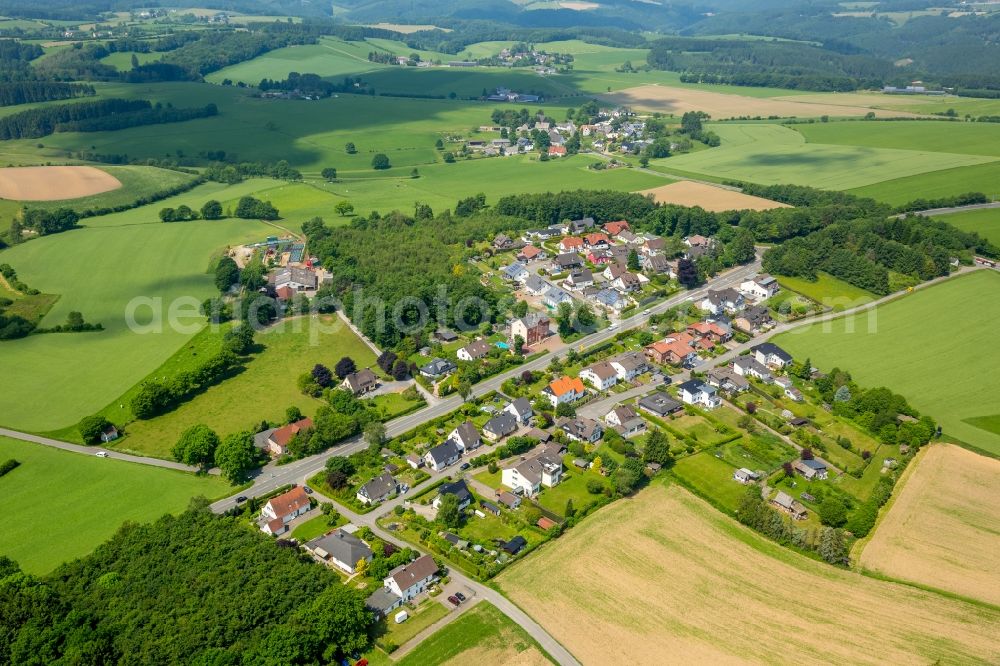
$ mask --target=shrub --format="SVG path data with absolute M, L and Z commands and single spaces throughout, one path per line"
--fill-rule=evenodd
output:
M 20 465 L 20 462 L 14 459 L 8 459 L 0 465 L 0 477 L 5 475 Z

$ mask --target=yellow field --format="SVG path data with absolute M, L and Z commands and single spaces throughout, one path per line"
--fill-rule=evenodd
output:
M 1000 484 L 1000 461 L 980 455 L 954 445 L 935 445 L 923 450 L 905 474 L 901 491 L 860 556 L 860 565 L 899 579 L 912 581 L 1000 605 L 1000 506 L 995 499 Z
M 106 172 L 89 166 L 39 166 L 35 167 L 12 167 L 0 169 L 0 198 L 21 201 L 46 201 L 72 199 L 113 190 L 123 186 L 118 179 Z
M 879 110 L 859 105 L 823 103 L 800 103 L 797 96 L 782 98 L 757 98 L 740 95 L 650 84 L 627 89 L 605 96 L 616 103 L 644 110 L 657 111 L 679 115 L 689 111 L 704 111 L 716 120 L 745 117 L 762 117 L 775 116 L 779 117 L 858 116 L 873 112 L 879 117 L 913 117 L 912 113 L 895 110 Z
M 881 581 L 807 559 L 761 538 L 681 488 L 657 482 L 631 499 L 614 503 L 496 579 L 501 588 L 585 663 L 661 664 L 666 663 L 839 663 L 860 664 L 956 662 L 998 663 L 1000 646 L 995 638 L 1000 612 L 900 584 Z
M 684 180 L 654 188 L 640 191 L 639 194 L 652 194 L 656 203 L 666 203 L 684 206 L 698 206 L 708 211 L 717 212 L 736 210 L 766 210 L 790 206 L 786 204 L 703 183 Z

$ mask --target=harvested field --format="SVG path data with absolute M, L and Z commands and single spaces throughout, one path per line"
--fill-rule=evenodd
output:
M 73 199 L 110 191 L 121 187 L 121 182 L 109 173 L 93 167 L 85 166 L 41 166 L 39 167 L 11 167 L 0 170 L 0 198 L 18 201 L 48 201 Z
M 956 662 L 998 663 L 1000 647 L 994 638 L 1000 612 L 909 586 L 877 580 L 808 559 L 763 539 L 681 488 L 657 481 L 633 498 L 614 503 L 496 579 L 502 590 L 585 663 L 662 664 L 667 654 L 671 663 L 845 663 L 858 664 Z
M 452 32 L 451 28 L 443 28 L 429 24 L 405 24 L 387 23 L 383 22 L 369 25 L 369 27 L 393 31 L 403 34 L 409 34 L 421 31 L 430 30 L 440 30 L 444 32 Z
M 884 574 L 1000 605 L 1000 531 L 1000 509 L 995 500 L 996 489 L 1000 486 L 1000 461 L 949 444 L 931 446 L 921 452 L 905 474 L 901 491 L 860 556 L 860 565 Z
M 735 210 L 766 210 L 790 206 L 786 204 L 698 182 L 684 180 L 654 188 L 640 191 L 639 194 L 652 194 L 656 203 L 666 203 L 684 206 L 698 206 L 708 211 L 717 212 Z
M 680 115 L 688 111 L 704 111 L 716 120 L 744 117 L 769 116 L 787 117 L 848 116 L 862 116 L 872 111 L 879 117 L 911 117 L 916 114 L 895 110 L 880 110 L 862 106 L 841 105 L 826 103 L 801 103 L 793 99 L 757 98 L 736 94 L 721 93 L 651 84 L 630 88 L 605 96 L 619 104 L 631 106 L 640 109 Z

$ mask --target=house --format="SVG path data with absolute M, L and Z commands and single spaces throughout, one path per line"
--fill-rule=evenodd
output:
M 511 341 L 516 337 L 521 338 L 526 346 L 532 346 L 540 342 L 550 335 L 550 320 L 546 316 L 535 313 L 531 313 L 522 318 L 516 319 L 511 323 L 510 329 Z
M 424 461 L 423 458 L 415 454 L 408 454 L 405 459 L 409 466 L 413 469 L 418 469 L 424 465 Z
M 565 146 L 559 145 L 550 145 L 548 149 L 547 153 L 549 157 L 559 157 L 567 155 L 567 150 Z
M 661 392 L 655 392 L 651 394 L 643 397 L 637 403 L 640 410 L 643 410 L 661 418 L 668 416 L 673 413 L 679 411 L 683 408 L 682 404 L 665 393 Z
M 551 267 L 552 273 L 562 273 L 570 270 L 582 268 L 583 264 L 578 254 L 571 252 L 559 254 L 554 258 Z
M 440 328 L 434 332 L 434 338 L 443 343 L 447 344 L 458 340 L 458 335 L 452 330 L 445 328 Z
M 552 440 L 552 435 L 548 431 L 535 427 L 528 431 L 525 436 L 535 439 L 542 443 L 547 443 Z
M 366 608 L 374 614 L 377 620 L 387 616 L 390 612 L 402 604 L 402 598 L 395 594 L 385 587 L 380 587 L 366 599 L 365 604 Z
M 524 397 L 519 397 L 504 407 L 504 411 L 510 414 L 522 425 L 527 425 L 533 415 L 533 410 L 530 401 Z
M 770 502 L 777 507 L 790 515 L 796 520 L 802 520 L 806 518 L 808 513 L 804 506 L 785 492 L 779 491 L 777 494 Z
M 358 563 L 363 560 L 370 564 L 374 553 L 363 541 L 351 534 L 341 529 L 336 529 L 326 535 L 312 539 L 304 545 L 305 549 L 321 561 L 335 566 L 348 574 L 355 574 Z
M 671 278 L 676 277 L 677 274 L 675 265 L 670 263 L 664 255 L 660 254 L 654 255 L 642 255 L 640 258 L 640 266 L 645 273 L 656 274 L 664 274 Z
M 516 555 L 527 546 L 527 542 L 522 536 L 517 535 L 501 546 L 502 550 L 512 556 Z
M 554 129 L 549 129 L 548 134 L 551 145 L 550 147 L 563 147 L 565 140 L 559 132 Z M 565 155 L 565 152 L 561 153 Z
M 571 295 L 561 288 L 553 286 L 542 295 L 542 303 L 545 305 L 554 309 L 563 303 L 570 303 L 573 299 Z
M 678 395 L 684 403 L 701 406 L 711 409 L 721 405 L 721 400 L 716 394 L 715 388 L 696 379 L 692 379 L 678 385 Z
M 471 420 L 467 420 L 454 429 L 449 435 L 449 439 L 455 443 L 461 451 L 466 452 L 476 449 L 481 445 L 481 437 L 478 430 Z
M 630 437 L 645 431 L 646 427 L 645 421 L 639 417 L 635 409 L 628 405 L 618 405 L 605 415 L 605 422 L 614 427 L 617 432 L 626 437 Z
M 521 459 L 517 462 L 502 470 L 501 475 L 502 484 L 525 496 L 532 496 L 540 492 L 542 486 L 552 487 L 558 484 L 561 479 L 562 471 L 562 461 L 560 456 L 546 449 L 532 457 Z
M 365 368 L 363 370 L 347 375 L 343 381 L 341 386 L 346 389 L 351 391 L 355 396 L 366 394 L 374 390 L 378 387 L 378 381 L 377 377 L 371 369 Z
M 541 391 L 547 396 L 554 408 L 561 404 L 573 402 L 584 396 L 586 392 L 585 387 L 581 379 L 562 376 L 552 382 Z
M 684 239 L 684 244 L 689 247 L 699 247 L 708 248 L 714 246 L 714 241 L 711 239 L 701 235 L 693 235 Z
M 606 234 L 601 232 L 593 232 L 585 235 L 583 238 L 584 245 L 589 248 L 602 249 L 608 248 L 610 244 L 610 240 Z
M 446 495 L 454 495 L 458 500 L 458 504 L 459 510 L 463 510 L 472 504 L 473 497 L 464 480 L 460 479 L 454 482 L 441 484 L 438 489 L 438 493 L 431 505 L 436 509 L 440 507 L 442 497 Z
M 714 343 L 724 343 L 731 339 L 732 335 L 731 328 L 718 323 L 714 321 L 703 321 L 692 324 L 687 327 L 687 332 L 697 338 L 706 338 L 710 340 Z
M 752 335 L 756 335 L 770 326 L 773 322 L 770 312 L 768 308 L 760 305 L 754 305 L 738 314 L 733 320 L 734 326 L 742 331 Z
M 365 505 L 370 505 L 379 504 L 398 492 L 399 488 L 399 484 L 392 474 L 388 472 L 374 478 L 361 486 L 356 495 L 357 500 Z
M 638 275 L 627 270 L 621 272 L 612 282 L 612 286 L 617 290 L 623 293 L 630 293 L 641 290 L 642 282 Z
M 824 480 L 828 478 L 827 466 L 821 461 L 813 459 L 807 460 L 798 460 L 793 463 L 794 470 L 802 475 L 805 479 L 810 480 L 814 478 Z
M 629 306 L 629 302 L 623 294 L 613 289 L 602 289 L 593 294 L 591 298 L 598 305 L 608 310 L 615 312 L 620 312 Z
M 517 509 L 521 503 L 521 497 L 507 491 L 501 491 L 497 497 L 498 502 L 502 505 L 511 510 Z
M 733 361 L 732 367 L 735 374 L 742 377 L 753 377 L 766 382 L 771 382 L 771 375 L 770 371 L 753 357 L 748 355 L 739 357 Z
M 596 224 L 594 218 L 590 217 L 586 217 L 581 219 L 571 221 L 566 225 L 564 227 L 564 232 L 571 234 L 580 234 L 594 228 Z
M 595 420 L 583 417 L 578 417 L 574 418 L 560 418 L 556 425 L 564 431 L 570 440 L 575 441 L 580 441 L 593 444 L 600 440 L 603 435 L 603 430 L 600 424 Z
M 272 535 L 277 536 L 289 530 L 288 524 L 297 517 L 303 515 L 311 509 L 309 497 L 301 486 L 297 486 L 288 491 L 270 499 L 261 509 L 261 530 Z
M 510 413 L 503 411 L 492 418 L 483 426 L 483 435 L 489 440 L 495 442 L 511 434 L 517 430 L 518 424 L 517 419 Z
M 523 284 L 530 274 L 523 263 L 515 262 L 501 269 L 501 274 L 504 279 L 508 281 L 520 284 Z
M 804 397 L 798 389 L 794 385 L 791 379 L 784 377 L 776 377 L 773 383 L 778 386 L 783 390 L 785 396 L 794 401 L 799 402 L 804 401 Z
M 398 596 L 404 601 L 408 601 L 427 589 L 431 582 L 435 579 L 438 572 L 438 566 L 430 555 L 423 555 L 409 564 L 398 567 L 390 572 L 389 576 L 383 580 L 383 586 Z
M 313 427 L 312 419 L 304 418 L 292 423 L 278 428 L 272 431 L 267 440 L 267 450 L 273 456 L 279 456 L 284 455 L 287 451 L 288 444 L 300 433 L 310 431 Z
M 521 249 L 517 256 L 518 261 L 523 263 L 547 258 L 547 254 L 544 250 L 532 245 L 527 245 Z
M 641 247 L 641 253 L 648 255 L 654 255 L 662 253 L 665 251 L 666 244 L 664 239 L 660 237 L 647 237 Z
M 793 357 L 784 350 L 773 343 L 766 342 L 751 348 L 751 352 L 756 360 L 760 363 L 769 367 L 783 368 L 791 364 Z
M 561 252 L 576 252 L 582 249 L 584 245 L 584 240 L 578 237 L 569 236 L 562 239 L 559 244 L 559 248 Z
M 443 539 L 461 550 L 467 549 L 469 545 L 468 541 L 460 538 L 459 536 L 449 532 L 444 531 L 439 533 Z
M 733 471 L 733 479 L 742 484 L 749 484 L 757 481 L 760 477 L 760 475 L 746 468 L 741 468 Z
M 435 471 L 439 471 L 454 463 L 460 459 L 461 452 L 457 444 L 450 439 L 428 450 L 424 457 L 425 464 L 431 469 Z
M 120 434 L 116 426 L 110 424 L 104 428 L 100 434 L 100 442 L 107 443 L 113 441 L 119 438 Z
M 734 313 L 743 309 L 745 305 L 745 299 L 741 293 L 731 288 L 727 288 L 720 290 L 709 290 L 707 294 L 697 305 L 699 309 L 704 310 L 714 315 L 718 315 L 725 312 Z
M 285 287 L 297 292 L 317 289 L 318 280 L 316 272 L 310 268 L 288 266 L 275 271 L 268 276 L 268 282 L 275 290 Z
M 505 234 L 500 233 L 494 238 L 493 245 L 495 249 L 500 251 L 512 249 L 515 247 L 515 241 Z M 496 146 L 498 141 L 493 141 Z M 506 140 L 497 140 L 501 142 Z
M 456 354 L 458 359 L 464 361 L 472 361 L 480 359 L 488 355 L 491 349 L 491 345 L 487 342 L 483 340 L 476 340 L 468 345 L 459 349 Z
M 777 294 L 780 289 L 778 282 L 773 276 L 762 274 L 743 282 L 739 286 L 739 291 L 756 302 L 762 301 L 772 297 Z
M 637 377 L 649 371 L 649 366 L 644 356 L 638 352 L 633 351 L 623 353 L 611 358 L 609 362 L 616 373 L 619 381 L 632 381 Z
M 601 361 L 587 367 L 580 371 L 579 377 L 598 390 L 605 391 L 618 382 L 618 374 L 614 367 L 607 361 Z
M 433 379 L 447 375 L 456 370 L 457 366 L 453 363 L 444 359 L 436 358 L 419 369 L 421 375 L 428 378 Z
M 688 364 L 694 361 L 697 356 L 696 352 L 687 341 L 673 337 L 668 337 L 662 341 L 656 342 L 645 347 L 645 355 L 650 361 L 660 364 L 668 363 L 674 365 Z
M 541 296 L 553 287 L 551 284 L 540 277 L 536 275 L 530 275 L 524 283 L 524 289 L 527 294 L 533 296 Z
M 597 266 L 605 266 L 614 261 L 614 256 L 610 248 L 595 249 L 589 251 L 586 256 L 588 262 Z
M 623 231 L 630 231 L 630 226 L 628 222 L 624 220 L 609 222 L 603 225 L 604 230 L 608 235 L 613 237 L 618 235 Z
M 581 270 L 572 272 L 564 283 L 567 287 L 573 290 L 581 290 L 594 285 L 594 280 L 592 272 L 588 269 Z
M 750 384 L 746 378 L 737 374 L 729 367 L 718 367 L 710 370 L 706 373 L 705 378 L 706 382 L 710 385 L 725 391 L 732 393 L 736 393 L 749 390 Z

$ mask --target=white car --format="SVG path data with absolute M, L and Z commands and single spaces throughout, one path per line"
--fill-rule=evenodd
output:
M 105 451 L 100 451 L 96 453 L 97 457 L 100 457 L 105 458 L 109 457 L 109 453 Z
M 608 326 L 607 330 L 609 331 L 613 331 L 617 329 L 618 328 L 618 324 L 617 323 L 613 323 Z
M 644 311 L 643 309 L 642 315 L 646 316 L 650 315 L 651 311 L 650 309 L 645 309 Z

